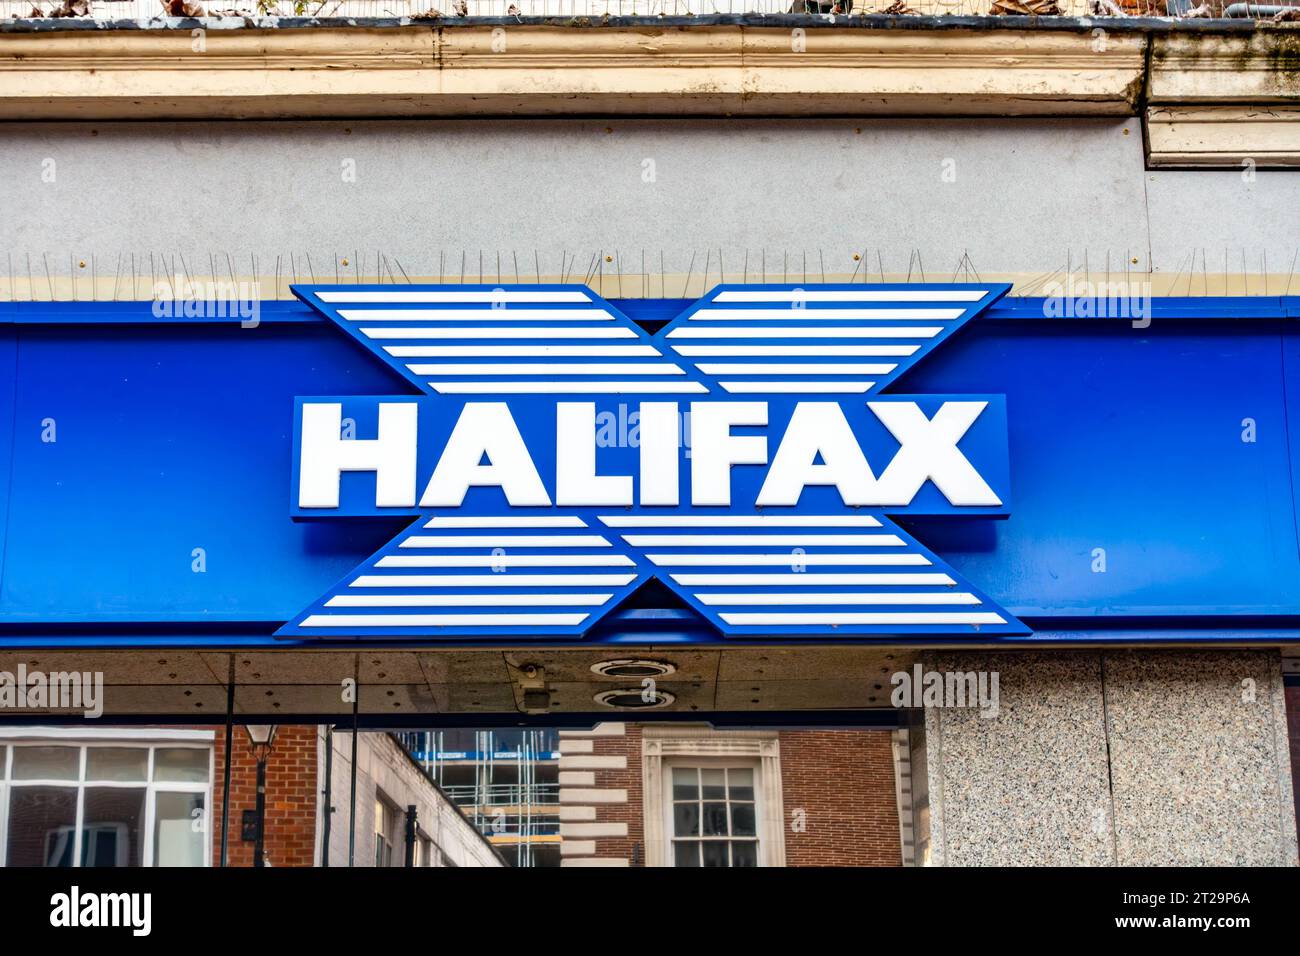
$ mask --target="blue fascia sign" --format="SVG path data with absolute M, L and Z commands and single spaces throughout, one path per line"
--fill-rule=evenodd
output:
M 702 299 L 602 299 L 581 285 L 299 287 L 300 301 L 255 301 L 254 320 L 206 309 L 160 317 L 148 302 L 0 302 L 0 647 L 42 648 L 436 646 L 911 643 L 930 646 L 1203 643 L 1275 646 L 1300 638 L 1300 297 L 1155 297 L 1145 319 L 1067 316 L 1050 300 L 1004 296 L 1003 285 L 724 285 Z
M 1024 636 L 1029 629 L 896 523 L 890 516 L 1006 517 L 1012 505 L 1006 401 L 998 394 L 896 395 L 889 386 L 1000 299 L 1009 286 L 987 285 L 721 285 L 652 335 L 584 285 L 295 286 L 294 293 L 417 389 L 418 395 L 301 396 L 294 405 L 290 513 L 298 521 L 411 515 L 411 525 L 276 632 L 282 638 L 580 637 L 654 578 L 727 637 Z

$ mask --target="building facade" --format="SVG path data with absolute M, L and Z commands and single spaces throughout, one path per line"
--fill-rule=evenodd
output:
M 104 26 L 75 18 L 0 21 L 0 444 L 0 676 L 36 668 L 101 674 L 105 718 L 203 734 L 229 711 L 284 725 L 285 766 L 273 771 L 266 850 L 273 865 L 394 861 L 413 804 L 421 860 L 492 863 L 478 835 L 485 817 L 528 828 L 490 842 L 580 865 L 869 863 L 883 865 L 1296 865 L 1296 661 L 1300 659 L 1300 336 L 1297 27 L 1213 10 L 1208 18 L 769 15 L 362 19 L 163 18 Z M 212 861 L 214 833 L 183 829 L 217 807 L 219 740 L 150 738 L 88 777 L 90 743 L 31 767 L 18 737 L 7 740 L 9 823 L 37 820 L 39 840 L 11 845 L 15 860 L 65 860 L 91 851 L 143 862 Z M 419 504 L 442 457 L 427 432 L 383 463 L 369 457 L 388 406 L 399 425 L 490 393 L 511 416 L 538 481 L 502 506 L 505 482 Z M 565 726 L 543 781 L 448 757 L 444 785 L 470 788 L 471 820 L 454 815 L 391 742 L 352 754 L 314 728 L 353 719 L 366 728 Z M 902 458 L 907 494 L 863 500 L 808 481 L 771 508 L 758 502 L 798 406 L 843 418 L 855 440 L 804 449 L 808 475 L 847 448 L 857 492 Z M 695 446 L 665 438 L 644 465 L 656 493 L 629 505 L 618 479 L 643 478 L 624 404 L 660 404 L 677 377 L 682 404 L 763 403 L 764 423 L 736 419 Z M 675 518 L 720 521 L 701 532 L 624 525 L 690 485 L 698 450 L 716 464 L 720 448 L 738 450 Z M 610 414 L 614 441 L 560 455 L 557 399 Z M 894 675 L 999 681 L 988 709 L 923 692 L 892 702 Z M 497 307 L 572 310 L 554 338 L 502 324 Z M 0 700 L 2 723 L 79 721 L 78 708 Z M 668 660 L 645 709 L 625 659 Z M 351 841 L 340 842 L 340 773 L 359 780 Z M 591 369 L 592 356 L 644 362 L 655 382 Z M 563 546 L 501 521 L 541 508 Z M 249 764 L 232 750 L 232 808 L 248 809 Z M 130 793 L 140 837 L 122 838 L 113 784 Z M 574 329 L 607 321 L 622 357 Z M 561 515 L 560 473 L 590 493 Z M 490 791 L 553 786 L 555 814 L 532 793 Z
M 253 866 L 256 841 L 257 762 L 243 727 L 236 727 L 231 751 L 228 829 L 223 826 L 225 747 L 224 727 L 29 727 L 0 730 L 0 865 L 80 867 L 220 866 L 237 867 Z M 355 839 L 349 843 L 351 735 L 327 733 L 323 726 L 279 726 L 266 761 L 262 865 L 274 867 L 348 866 L 502 866 L 502 859 L 389 734 L 359 734 Z M 326 767 L 332 768 L 332 787 L 326 787 Z
M 347 812 L 351 783 L 351 733 L 337 732 L 331 735 L 334 754 L 332 765 L 332 817 L 328 866 L 346 866 L 351 855 L 354 865 L 395 866 L 414 866 L 504 866 L 507 861 L 478 830 L 462 809 L 432 780 L 393 735 L 373 732 L 358 734 L 357 773 L 357 822 L 354 844 L 350 849 Z
M 888 730 L 721 731 L 700 725 L 606 722 L 588 731 L 560 731 L 560 821 L 562 866 L 896 866 L 912 862 L 907 754 L 899 745 L 906 735 Z

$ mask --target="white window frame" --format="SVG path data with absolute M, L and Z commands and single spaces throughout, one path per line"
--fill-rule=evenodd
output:
M 384 825 L 383 833 L 375 832 L 375 858 L 379 856 L 379 847 L 381 840 L 387 848 L 387 861 L 382 867 L 393 868 L 397 847 L 394 838 L 396 828 L 395 807 L 382 792 L 376 789 L 375 798 L 375 815 L 376 819 L 382 814 Z M 373 865 L 380 867 L 378 858 Z
M 0 772 L 0 866 L 7 866 L 9 798 L 15 788 L 42 786 L 68 788 L 75 787 L 77 791 L 74 827 L 73 868 L 81 868 L 86 787 L 145 790 L 145 811 L 141 826 L 141 868 L 154 867 L 154 834 L 157 794 L 162 793 L 198 793 L 204 796 L 204 838 L 203 867 L 212 867 L 212 836 L 215 733 L 211 731 L 181 730 L 139 730 L 100 728 L 70 730 L 55 728 L 18 728 L 0 732 L 0 744 L 8 745 Z M 76 779 L 32 779 L 13 784 L 12 765 L 16 749 L 35 746 L 60 746 L 78 749 L 78 774 Z M 88 748 L 147 749 L 145 781 L 87 781 Z M 206 750 L 209 759 L 206 783 L 153 780 L 155 751 L 160 748 Z
M 664 815 L 665 865 L 675 867 L 675 843 L 678 839 L 675 828 L 673 789 L 673 770 L 678 769 L 688 769 L 700 771 L 716 769 L 729 770 L 748 770 L 752 771 L 755 811 L 755 833 L 753 837 L 708 837 L 683 835 L 681 839 L 698 845 L 707 842 L 742 842 L 751 841 L 756 844 L 758 866 L 764 866 L 765 839 L 761 823 L 764 812 L 761 783 L 762 768 L 759 760 L 698 757 L 680 757 L 664 761 L 662 774 L 664 791 L 662 796 Z M 703 805 L 702 793 L 697 793 L 694 803 Z M 711 802 L 724 802 L 730 807 L 731 802 L 729 795 L 722 801 L 706 801 Z M 702 815 L 698 821 L 702 835 L 704 822 Z
M 753 768 L 755 772 L 755 807 L 759 848 L 758 866 L 785 867 L 784 802 L 781 780 L 779 734 L 773 731 L 714 731 L 710 728 L 686 725 L 648 725 L 642 731 L 643 816 L 646 866 L 673 866 L 672 835 L 671 766 L 729 766 Z

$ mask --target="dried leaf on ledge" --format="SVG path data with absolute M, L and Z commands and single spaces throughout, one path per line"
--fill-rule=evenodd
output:
M 190 3 L 185 0 L 162 0 L 164 11 L 168 17 L 195 18 L 206 16 L 204 10 L 200 5 Z
M 52 18 L 63 18 L 85 16 L 90 15 L 90 6 L 88 0 L 64 0 L 66 1 L 54 9 L 48 16 Z
M 903 16 L 917 15 L 917 11 L 907 6 L 904 0 L 894 0 L 894 2 L 887 7 L 877 11 L 878 14 L 886 15 Z
M 994 16 L 1005 15 L 1058 16 L 1062 16 L 1062 11 L 1056 0 L 994 0 L 989 14 Z

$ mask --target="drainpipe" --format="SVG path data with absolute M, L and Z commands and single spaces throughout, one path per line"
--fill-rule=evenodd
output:
M 405 850 L 405 867 L 413 868 L 415 864 L 415 850 L 417 835 L 416 829 L 417 821 L 417 806 L 413 804 L 407 806 L 405 820 L 406 841 Z
M 332 800 L 333 729 L 332 724 L 325 727 L 325 765 L 324 770 L 325 780 L 323 813 L 324 815 L 322 841 L 321 865 L 325 868 L 329 868 L 331 827 L 333 809 Z
M 224 869 L 228 864 L 228 845 L 233 736 L 233 714 L 235 695 L 235 669 L 232 653 L 228 658 L 228 673 L 224 744 L 222 815 L 220 866 Z

